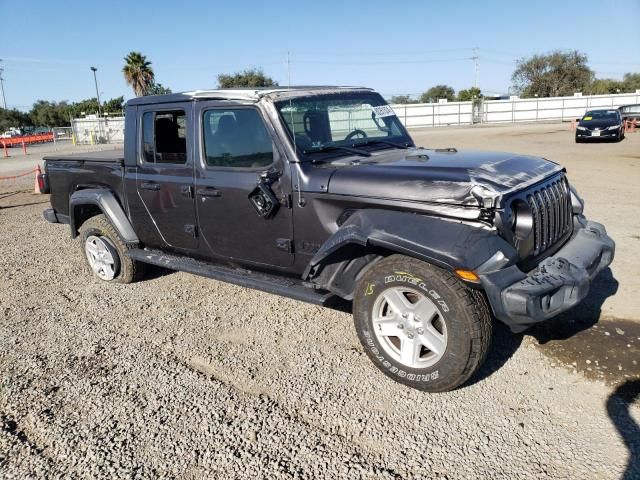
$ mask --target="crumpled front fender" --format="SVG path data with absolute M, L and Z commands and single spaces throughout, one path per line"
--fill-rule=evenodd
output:
M 331 275 L 323 275 L 323 278 L 336 278 L 335 271 L 341 271 L 350 259 L 335 254 L 347 246 L 377 247 L 416 258 L 449 270 L 461 269 L 474 270 L 495 256 L 498 251 L 502 252 L 501 268 L 517 262 L 517 251 L 494 231 L 460 222 L 411 213 L 376 209 L 366 209 L 355 212 L 347 220 L 321 247 L 309 263 L 303 275 L 303 279 L 313 281 L 327 268 L 334 270 Z M 346 298 L 345 294 L 351 287 L 335 292 Z M 333 291 L 330 284 L 326 284 L 326 279 L 324 285 L 318 285 Z M 354 282 L 358 275 L 352 274 Z

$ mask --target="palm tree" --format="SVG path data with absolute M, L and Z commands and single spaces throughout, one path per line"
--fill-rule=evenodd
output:
M 142 96 L 146 94 L 149 88 L 154 82 L 154 73 L 151 67 L 151 62 L 147 61 L 146 57 L 139 52 L 135 52 L 131 51 L 124 59 L 125 65 L 122 70 L 126 81 L 133 89 L 136 96 Z

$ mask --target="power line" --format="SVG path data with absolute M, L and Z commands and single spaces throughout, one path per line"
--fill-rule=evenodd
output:
M 413 60 L 401 60 L 379 61 L 334 61 L 312 60 L 298 60 L 291 63 L 304 64 L 312 64 L 335 65 L 369 65 L 392 64 L 412 64 L 435 63 L 444 63 L 462 61 L 467 61 L 473 58 L 469 57 L 461 57 L 459 58 L 427 59 L 419 60 L 411 59 Z
M 358 50 L 353 50 L 351 51 L 292 51 L 298 56 L 384 56 L 397 55 L 399 51 L 381 51 L 369 52 Z M 462 48 L 437 49 L 425 50 L 402 50 L 403 55 L 427 54 L 436 53 L 446 53 L 460 51 L 471 51 L 472 47 L 466 47 Z

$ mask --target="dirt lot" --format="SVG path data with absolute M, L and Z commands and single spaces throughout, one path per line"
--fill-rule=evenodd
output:
M 565 125 L 432 129 L 414 132 L 417 143 L 429 147 L 497 149 L 540 155 L 562 162 L 587 203 L 587 215 L 605 223 L 618 245 L 616 262 L 598 281 L 588 303 L 552 322 L 521 335 L 512 335 L 498 326 L 490 359 L 477 377 L 458 391 L 430 396 L 392 382 L 373 368 L 356 339 L 350 315 L 189 275 L 153 270 L 147 280 L 130 286 L 104 286 L 86 272 L 77 242 L 70 240 L 66 227 L 46 224 L 40 215 L 48 199 L 28 193 L 29 181 L 0 184 L 0 471 L 5 478 L 43 477 L 324 478 L 622 478 L 640 477 L 640 367 L 640 283 L 638 255 L 639 227 L 640 133 L 619 144 L 574 145 Z

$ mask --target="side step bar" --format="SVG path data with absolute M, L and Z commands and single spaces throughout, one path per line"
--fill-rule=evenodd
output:
M 175 254 L 170 254 L 156 250 L 138 249 L 132 249 L 126 254 L 131 258 L 138 261 L 163 267 L 168 269 L 190 273 L 238 285 L 244 287 L 251 288 L 313 304 L 324 306 L 334 295 L 326 290 L 317 290 L 305 283 L 301 280 L 238 268 L 231 267 L 214 264 Z

